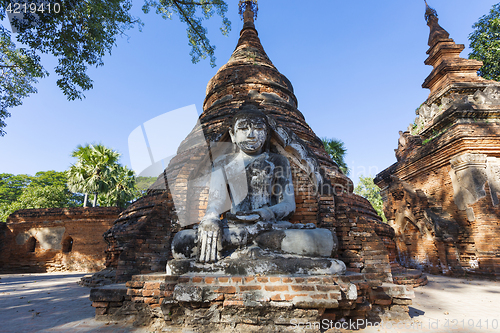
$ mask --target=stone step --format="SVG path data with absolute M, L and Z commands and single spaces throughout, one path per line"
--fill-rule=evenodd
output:
M 415 287 L 420 286 L 426 285 L 428 282 L 427 276 L 420 271 L 421 270 L 413 269 L 406 269 L 405 271 L 399 272 L 393 275 L 393 281 L 395 284 L 404 285 L 410 285 Z

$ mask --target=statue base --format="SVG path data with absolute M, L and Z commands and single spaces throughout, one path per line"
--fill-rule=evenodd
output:
M 270 276 L 275 275 L 343 275 L 346 271 L 346 265 L 341 260 L 330 258 L 310 257 L 286 254 L 281 254 L 261 249 L 255 246 L 242 250 L 238 250 L 229 256 L 214 263 L 205 264 L 197 262 L 195 259 L 176 259 L 168 261 L 166 268 L 167 275 L 191 275 L 195 274 L 212 275 L 266 275 Z
M 320 323 L 326 320 L 333 329 L 346 322 L 356 322 L 362 318 L 374 323 L 383 320 L 410 320 L 407 312 L 413 296 L 412 287 L 383 283 L 383 276 L 373 273 L 364 274 L 348 272 L 344 275 L 330 276 L 235 276 L 209 275 L 171 276 L 158 273 L 134 276 L 125 285 L 107 286 L 92 289 L 90 297 L 96 310 L 96 320 L 134 321 L 135 325 L 155 331 L 167 330 L 174 332 L 189 330 L 201 333 L 218 332 L 296 332 L 299 324 L 303 327 L 308 323 Z M 317 328 L 306 332 L 318 332 Z

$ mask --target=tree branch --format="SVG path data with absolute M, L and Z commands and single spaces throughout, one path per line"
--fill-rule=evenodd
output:
M 206 44 L 203 37 L 193 25 L 193 24 L 190 19 L 188 19 L 182 8 L 177 4 L 182 2 L 175 0 L 173 2 L 178 9 L 181 14 L 186 20 L 186 21 L 191 27 L 195 33 L 200 39 L 205 49 L 209 49 L 206 45 Z

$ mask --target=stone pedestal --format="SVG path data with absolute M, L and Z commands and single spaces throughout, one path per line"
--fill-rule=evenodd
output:
M 135 275 L 126 285 L 126 289 L 121 285 L 93 289 L 90 297 L 96 310 L 96 318 L 103 320 L 135 320 L 138 325 L 150 325 L 156 329 L 167 327 L 172 331 L 181 331 L 188 328 L 197 332 L 249 332 L 257 330 L 261 332 L 296 332 L 299 324 L 312 323 L 319 325 L 326 323 L 335 327 L 335 323 L 365 319 L 372 322 L 380 321 L 389 310 L 392 316 L 396 313 L 402 314 L 401 319 L 410 319 L 407 315 L 408 306 L 414 296 L 412 287 L 389 284 L 376 279 L 373 274 L 348 273 L 347 275 L 333 276 L 324 275 L 310 276 L 220 276 L 195 275 L 191 276 L 172 276 L 161 274 Z

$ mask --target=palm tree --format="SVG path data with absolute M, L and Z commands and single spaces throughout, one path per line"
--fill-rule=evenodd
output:
M 106 194 L 109 190 L 111 186 L 113 170 L 119 166 L 118 161 L 120 154 L 100 144 L 95 145 L 80 146 L 72 153 L 72 157 L 78 158 L 77 164 L 71 166 L 68 172 L 68 186 L 76 191 L 85 193 L 87 198 L 88 193 L 94 193 L 93 207 L 97 206 L 97 198 L 100 193 Z
M 103 205 L 108 206 L 117 206 L 123 208 L 132 200 L 137 196 L 138 192 L 136 189 L 136 181 L 134 171 L 130 170 L 126 166 L 122 166 L 118 165 L 120 166 L 114 168 L 111 175 L 111 179 L 108 191 L 106 195 L 99 197 L 99 201 L 103 203 Z
M 347 175 L 349 174 L 349 170 L 347 165 L 345 161 L 345 155 L 347 151 L 342 140 L 334 139 L 322 138 L 323 145 L 326 151 L 344 174 Z
M 77 162 L 77 163 L 71 166 L 66 172 L 68 180 L 67 185 L 69 190 L 74 193 L 84 193 L 84 200 L 83 207 L 87 207 L 88 197 L 88 191 L 86 187 L 86 180 L 88 177 L 86 168 L 82 164 Z

